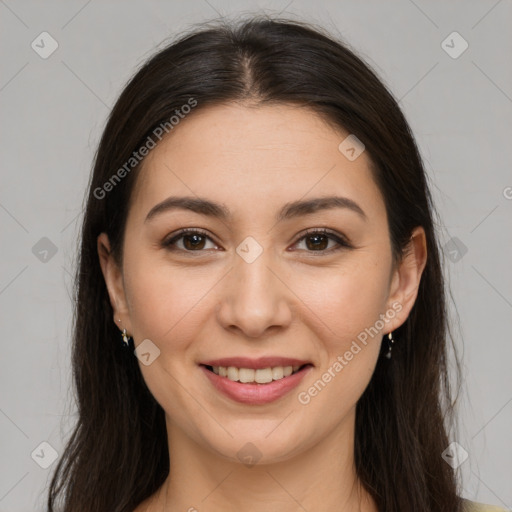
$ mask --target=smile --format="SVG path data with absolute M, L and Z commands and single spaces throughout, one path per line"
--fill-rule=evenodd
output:
M 262 369 L 242 368 L 218 366 L 208 366 L 206 367 L 221 377 L 226 377 L 230 380 L 235 382 L 250 383 L 266 384 L 276 380 L 280 380 L 297 372 L 302 367 L 298 365 L 292 366 L 278 366 L 271 368 L 270 367 Z
M 298 360 L 270 358 L 262 358 L 258 360 L 251 360 L 244 358 L 232 358 L 208 362 L 212 364 L 203 363 L 199 365 L 210 382 L 216 390 L 233 400 L 246 404 L 254 405 L 270 403 L 284 396 L 297 386 L 303 378 L 314 366 L 310 363 Z M 280 361 L 286 363 L 280 365 Z

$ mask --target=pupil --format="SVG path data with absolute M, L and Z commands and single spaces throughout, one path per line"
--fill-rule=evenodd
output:
M 328 240 L 326 236 L 324 235 L 312 235 L 306 240 L 316 240 L 315 245 L 313 245 L 314 250 L 315 249 L 325 249 L 327 246 Z M 319 237 L 323 239 L 323 243 L 321 242 L 320 241 L 320 245 L 318 245 L 318 241 Z M 309 249 L 310 248 L 308 244 L 307 244 Z
M 189 248 L 191 247 L 187 247 L 187 242 L 191 242 L 191 238 L 196 240 L 192 243 L 192 248 L 201 248 L 203 247 L 199 247 L 203 242 L 204 244 L 204 240 L 197 240 L 203 238 L 202 235 L 186 235 L 184 238 L 184 243 L 185 247 Z

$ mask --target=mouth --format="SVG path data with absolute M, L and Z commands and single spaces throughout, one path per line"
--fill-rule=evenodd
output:
M 304 361 L 279 358 L 262 358 L 258 360 L 252 360 L 245 358 L 230 358 L 198 364 L 215 390 L 231 399 L 241 403 L 252 405 L 260 405 L 272 402 L 284 396 L 297 386 L 307 373 L 315 367 L 312 363 Z

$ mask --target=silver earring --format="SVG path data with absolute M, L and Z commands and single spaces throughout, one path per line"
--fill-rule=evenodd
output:
M 392 349 L 392 345 L 393 345 L 395 341 L 393 338 L 392 332 L 391 331 L 388 335 L 388 351 L 385 355 L 385 356 L 387 359 L 391 359 L 392 353 L 391 355 Z

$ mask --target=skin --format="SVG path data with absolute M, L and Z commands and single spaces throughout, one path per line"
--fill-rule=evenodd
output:
M 118 327 L 127 329 L 136 346 L 148 338 L 160 349 L 160 355 L 148 366 L 138 362 L 147 385 L 165 412 L 170 454 L 170 479 L 135 511 L 188 511 L 347 511 L 377 512 L 376 504 L 358 482 L 353 457 L 356 404 L 371 379 L 383 337 L 404 323 L 414 303 L 427 256 L 424 230 L 420 226 L 414 231 L 404 260 L 394 269 L 384 200 L 371 175 L 366 151 L 350 162 L 337 148 L 348 133 L 333 128 L 310 110 L 286 105 L 257 107 L 241 103 L 202 108 L 187 117 L 146 158 L 133 195 L 127 221 L 122 269 L 115 264 L 105 232 L 98 237 L 98 253 Z M 272 404 L 246 405 L 231 400 L 214 389 L 197 364 L 208 359 L 232 356 L 260 357 L 266 354 L 310 360 L 314 366 L 297 388 Z M 312 386 L 365 329 L 374 326 L 380 315 L 392 310 L 395 303 L 402 308 L 385 325 L 322 390 L 304 406 L 296 395 Z M 336 194 L 352 199 L 363 209 L 367 220 L 348 208 L 328 209 L 275 223 L 274 215 L 287 202 Z M 226 205 L 233 217 L 221 220 L 185 210 L 170 210 L 144 222 L 151 208 L 170 196 L 198 196 Z M 199 238 L 199 249 L 182 237 L 172 251 L 161 243 L 183 227 L 204 229 L 210 238 Z M 306 229 L 325 227 L 348 239 L 352 248 L 340 247 L 334 239 L 302 238 Z M 247 236 L 252 236 L 264 251 L 250 264 L 235 251 Z M 248 442 L 253 443 L 262 455 L 257 464 L 247 468 L 236 454 Z

